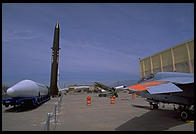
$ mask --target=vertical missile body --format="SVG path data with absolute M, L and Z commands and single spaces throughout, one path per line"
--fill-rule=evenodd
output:
M 58 70 L 59 54 L 59 34 L 60 30 L 58 22 L 57 23 L 55 27 L 54 34 L 53 47 L 51 48 L 52 50 L 52 59 L 51 72 L 50 89 L 50 93 L 52 97 L 57 96 L 58 94 L 57 78 L 58 76 Z

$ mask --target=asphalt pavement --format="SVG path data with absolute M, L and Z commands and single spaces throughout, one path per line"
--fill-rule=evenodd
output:
M 114 104 L 111 104 L 111 101 L 109 97 L 98 97 L 98 93 L 71 93 L 63 96 L 61 104 L 61 107 L 59 107 L 59 112 L 57 112 L 57 119 L 55 124 L 54 117 L 50 119 L 50 125 L 49 127 L 50 131 L 194 131 L 194 121 L 185 122 L 181 121 L 176 111 L 173 110 L 173 104 L 163 106 L 161 103 L 159 109 L 154 110 L 150 110 L 149 103 L 145 101 L 145 99 L 138 96 L 134 99 L 131 98 L 130 94 L 122 92 L 120 92 L 118 98 L 115 98 Z M 40 106 L 35 108 L 28 106 L 30 107 L 5 108 L 2 104 L 2 131 L 46 131 L 46 122 L 48 113 L 54 113 L 55 102 L 57 104 L 57 98 L 52 98 Z M 91 96 L 91 105 L 87 105 L 87 96 Z

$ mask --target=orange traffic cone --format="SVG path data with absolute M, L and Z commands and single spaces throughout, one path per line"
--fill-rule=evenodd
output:
M 132 93 L 132 99 L 135 99 L 135 93 Z
M 111 97 L 111 104 L 115 104 L 115 96 L 111 96 L 110 99 Z
M 89 95 L 87 98 L 87 105 L 90 106 L 91 104 L 91 97 Z

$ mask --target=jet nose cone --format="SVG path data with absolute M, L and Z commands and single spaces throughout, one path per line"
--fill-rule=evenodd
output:
M 15 90 L 13 88 L 9 88 L 7 91 L 7 94 L 10 96 L 14 96 L 15 92 L 14 94 Z

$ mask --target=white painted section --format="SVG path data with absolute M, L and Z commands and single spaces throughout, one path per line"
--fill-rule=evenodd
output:
M 89 88 L 89 86 L 78 86 L 74 87 L 74 89 L 80 89 Z
M 182 90 L 174 84 L 170 83 L 166 83 L 168 84 L 163 84 L 161 85 L 148 87 L 148 90 L 147 91 L 151 94 L 167 93 L 180 92 L 184 91 Z
M 25 80 L 18 82 L 18 83 L 11 87 L 7 90 L 7 94 L 12 97 L 30 97 L 39 96 L 39 94 L 42 95 L 46 95 L 48 94 L 48 90 L 47 86 L 43 85 L 44 84 L 37 83 L 31 80 Z

